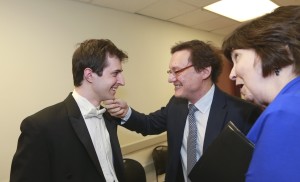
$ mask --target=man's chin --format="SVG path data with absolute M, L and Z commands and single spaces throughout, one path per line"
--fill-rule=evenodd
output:
M 112 95 L 108 97 L 104 100 L 114 100 L 115 99 L 115 95 Z
M 116 90 L 111 90 L 110 95 L 112 96 L 110 97 L 115 97 L 116 93 L 117 93 Z

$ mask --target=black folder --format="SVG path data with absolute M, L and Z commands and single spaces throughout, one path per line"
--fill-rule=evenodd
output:
M 231 121 L 225 127 L 220 134 L 212 143 L 203 154 L 202 156 L 195 165 L 191 172 L 190 171 L 189 177 L 192 182 L 241 182 L 245 181 L 245 174 L 247 171 L 252 155 L 254 148 L 254 144 L 249 140 L 246 137 Z

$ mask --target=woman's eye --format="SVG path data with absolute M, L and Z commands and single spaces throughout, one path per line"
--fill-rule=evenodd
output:
M 239 55 L 240 54 L 234 53 L 232 57 L 233 61 L 236 61 L 238 59 Z

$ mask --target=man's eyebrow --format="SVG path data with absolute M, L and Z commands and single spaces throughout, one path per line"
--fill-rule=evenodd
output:
M 113 71 L 114 73 L 118 73 L 123 72 L 123 69 L 118 69 Z

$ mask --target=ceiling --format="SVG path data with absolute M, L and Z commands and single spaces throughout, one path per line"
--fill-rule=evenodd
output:
M 210 32 L 215 33 L 221 35 L 227 35 L 238 26 L 242 23 L 238 22 L 217 14 L 208 11 L 203 9 L 202 7 L 215 2 L 219 0 L 72 0 L 74 1 L 78 1 L 98 6 L 105 7 L 113 9 L 118 10 L 149 17 L 158 19 L 164 21 L 171 22 L 192 28 Z M 300 5 L 300 0 L 271 0 L 280 6 L 289 5 Z

